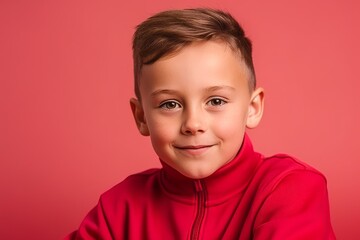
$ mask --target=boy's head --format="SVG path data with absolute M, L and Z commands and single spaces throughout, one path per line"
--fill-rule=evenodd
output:
M 219 10 L 200 8 L 196 9 L 172 10 L 159 13 L 151 17 L 138 26 L 133 39 L 133 50 L 134 72 L 135 93 L 138 99 L 142 99 L 139 89 L 142 67 L 153 63 L 162 58 L 176 53 L 185 47 L 191 44 L 211 40 L 218 40 L 228 44 L 232 51 L 240 56 L 247 66 L 249 73 L 249 89 L 254 90 L 256 86 L 256 81 L 254 67 L 252 57 L 252 45 L 250 39 L 247 38 L 243 30 L 237 21 L 229 14 Z
M 160 159 L 185 176 L 196 179 L 209 176 L 236 156 L 242 144 L 246 127 L 252 128 L 257 126 L 261 118 L 263 110 L 263 90 L 259 88 L 255 89 L 255 77 L 251 55 L 251 45 L 236 21 L 228 14 L 218 11 L 205 9 L 169 11 L 158 14 L 139 25 L 134 37 L 135 90 L 137 97 L 130 100 L 131 107 L 139 130 L 142 135 L 150 136 L 153 147 Z

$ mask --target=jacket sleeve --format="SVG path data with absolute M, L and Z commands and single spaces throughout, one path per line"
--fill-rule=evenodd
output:
M 330 220 L 329 204 L 326 180 L 320 173 L 308 170 L 294 170 L 275 184 L 271 192 L 265 200 L 257 215 L 254 228 L 254 240 L 265 240 L 269 239 L 276 240 L 303 240 L 308 239 L 329 240 L 335 239 Z
M 104 213 L 102 204 L 101 199 L 96 207 L 91 210 L 80 225 L 79 229 L 73 232 L 66 237 L 65 240 L 89 240 L 96 239 L 109 240 L 114 238 L 111 235 L 110 229 L 108 225 L 106 217 Z

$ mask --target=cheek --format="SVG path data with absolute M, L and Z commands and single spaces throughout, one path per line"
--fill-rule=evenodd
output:
M 237 139 L 242 139 L 242 135 L 244 134 L 245 130 L 245 128 L 241 123 L 235 124 L 232 122 L 230 123 L 225 123 L 218 126 L 215 131 L 218 138 L 223 139 L 223 141 L 230 142 L 228 141 L 233 141 L 237 142 Z
M 246 114 L 243 112 L 239 111 L 237 112 L 233 112 L 224 117 L 219 121 L 215 121 L 213 124 L 213 128 L 216 133 L 224 137 L 228 137 L 237 136 L 243 134 L 246 124 Z
M 171 147 L 173 143 L 176 138 L 175 127 L 174 125 L 168 123 L 164 124 L 158 123 L 152 123 L 151 128 L 150 136 L 151 142 L 152 145 L 154 150 L 160 159 L 164 160 L 169 159 L 169 155 Z
M 176 122 L 172 121 L 170 120 L 172 119 L 158 117 L 158 118 L 149 119 L 148 126 L 149 129 L 152 142 L 155 143 L 159 144 L 173 141 L 178 131 Z

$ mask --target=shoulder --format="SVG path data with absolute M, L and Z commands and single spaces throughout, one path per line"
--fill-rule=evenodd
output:
M 263 160 L 261 165 L 259 169 L 271 177 L 271 176 L 276 177 L 282 177 L 292 173 L 300 171 L 301 172 L 306 172 L 315 174 L 324 177 L 322 173 L 318 170 L 306 163 L 297 159 L 297 158 L 291 156 L 286 154 L 277 154 L 270 157 L 265 157 Z
M 295 188 L 297 184 L 305 185 L 303 184 L 308 184 L 309 188 L 312 184 L 312 186 L 321 185 L 326 186 L 326 179 L 324 175 L 319 171 L 313 167 L 293 157 L 286 154 L 276 154 L 276 155 L 269 157 L 264 158 L 257 171 L 256 176 L 260 189 L 272 192 L 271 191 L 275 188 L 281 183 L 290 179 L 294 185 Z
M 158 174 L 159 176 L 160 169 L 151 169 L 138 173 L 130 175 L 121 182 L 111 188 L 102 194 L 99 201 L 106 202 L 117 202 L 126 201 L 134 198 L 140 195 L 145 195 L 149 193 L 153 187 L 153 186 L 157 184 Z
M 280 154 L 268 158 L 264 158 L 262 163 L 258 170 L 258 186 L 257 196 L 254 204 L 257 208 L 256 219 L 254 225 L 254 233 L 257 239 L 333 239 L 333 234 L 330 220 L 329 205 L 326 180 L 323 174 L 311 166 L 285 154 Z

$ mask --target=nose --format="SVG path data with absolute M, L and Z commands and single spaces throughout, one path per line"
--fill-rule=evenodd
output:
M 186 111 L 184 111 L 183 120 L 181 128 L 181 132 L 186 135 L 194 135 L 205 132 L 207 127 L 207 123 L 206 114 L 202 111 L 199 109 L 189 109 Z

